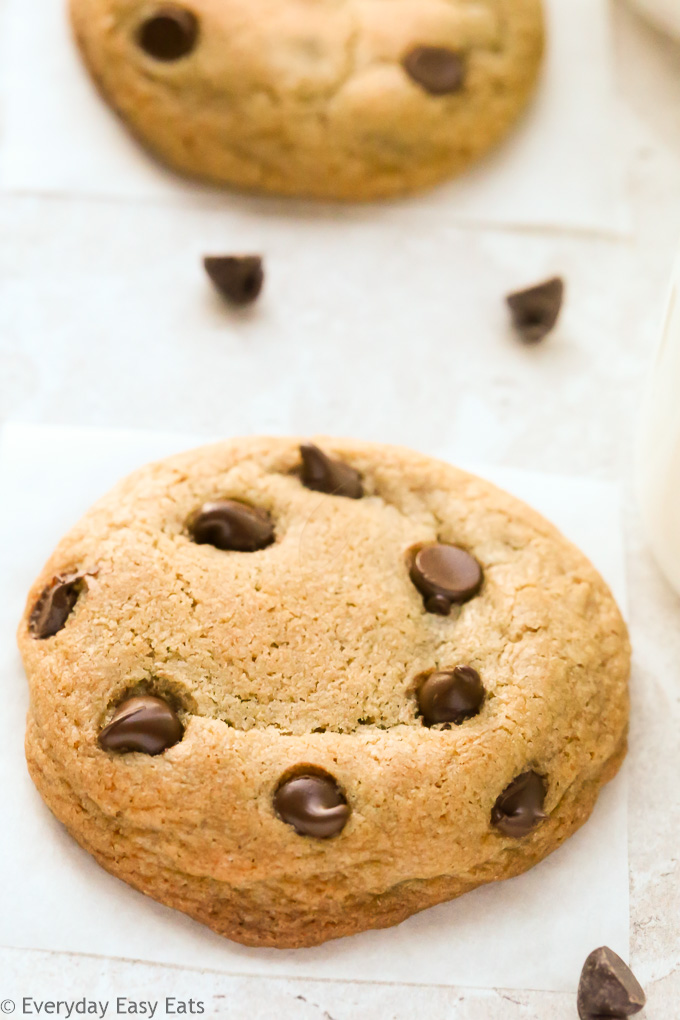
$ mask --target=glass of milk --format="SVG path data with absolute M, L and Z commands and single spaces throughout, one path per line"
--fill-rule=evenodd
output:
M 669 302 L 663 326 L 661 343 L 647 388 L 643 409 L 637 459 L 638 493 L 643 522 L 649 544 L 660 567 L 676 590 L 680 593 L 680 257 L 674 271 Z
M 635 6 L 661 29 L 680 39 L 680 0 L 632 0 Z

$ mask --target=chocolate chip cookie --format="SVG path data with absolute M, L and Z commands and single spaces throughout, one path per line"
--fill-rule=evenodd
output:
M 629 648 L 625 624 L 604 582 L 579 551 L 536 513 L 483 480 L 402 448 L 339 440 L 244 439 L 218 444 L 150 465 L 119 484 L 64 538 L 31 590 L 18 638 L 32 694 L 25 745 L 30 772 L 49 808 L 103 867 L 151 897 L 185 912 L 231 939 L 255 946 L 297 947 L 399 922 L 412 913 L 486 883 L 520 874 L 554 850 L 589 817 L 601 786 L 615 774 L 626 751 Z
M 502 139 L 520 115 L 535 86 L 542 55 L 544 33 L 541 0 L 260 0 L 256 3 L 238 0 L 70 0 L 74 31 L 86 63 L 102 93 L 140 141 L 166 163 L 186 175 L 254 191 L 332 199 L 365 200 L 401 194 L 428 187 L 464 169 Z

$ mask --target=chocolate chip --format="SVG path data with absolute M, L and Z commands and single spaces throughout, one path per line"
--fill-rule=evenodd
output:
M 40 640 L 50 638 L 62 630 L 75 606 L 83 587 L 85 573 L 72 573 L 56 576 L 43 591 L 37 601 L 30 615 L 29 624 L 29 631 L 34 638 Z
M 292 826 L 299 835 L 323 839 L 338 835 L 345 828 L 351 812 L 345 797 L 333 777 L 329 775 L 301 774 L 284 781 L 274 795 L 274 806 L 279 819 Z
M 601 947 L 590 954 L 585 962 L 580 979 L 577 1002 L 579 1017 L 583 1020 L 598 1020 L 606 1018 L 625 1018 L 635 1014 L 644 1008 L 646 1001 L 645 993 L 630 969 L 619 956 L 607 947 Z
M 514 326 L 523 341 L 529 344 L 538 343 L 555 327 L 561 311 L 564 294 L 564 281 L 560 278 L 556 277 L 538 285 L 508 295 L 506 299 L 510 309 Z
M 176 713 L 163 699 L 151 696 L 140 696 L 127 699 L 118 708 L 111 721 L 99 734 L 99 744 L 105 751 L 138 752 L 153 756 L 160 754 L 180 741 L 183 735 L 183 729 Z
M 465 602 L 477 594 L 481 587 L 483 580 L 482 570 L 477 560 L 462 548 L 452 545 L 440 543 L 431 543 L 422 547 L 413 557 L 410 570 L 411 580 L 424 597 L 425 607 L 428 612 L 444 615 L 449 615 L 452 604 Z
M 198 39 L 199 29 L 198 18 L 190 11 L 173 3 L 162 6 L 141 25 L 138 34 L 138 44 L 148 55 L 161 62 L 174 62 L 190 54 L 195 47 Z
M 540 821 L 548 817 L 543 810 L 546 793 L 546 785 L 544 779 L 534 771 L 527 771 L 512 781 L 499 797 L 492 811 L 491 822 L 504 835 L 520 838 L 530 833 Z
M 302 459 L 302 480 L 304 485 L 311 490 L 333 495 L 357 499 L 364 496 L 360 473 L 345 463 L 330 458 L 313 444 L 303 444 L 300 448 Z
M 428 612 L 435 615 L 448 616 L 450 615 L 452 604 L 449 599 L 442 595 L 435 595 L 425 599 L 425 607 Z
M 461 55 L 446 47 L 421 45 L 415 47 L 403 58 L 402 65 L 410 77 L 428 93 L 437 96 L 456 93 L 463 87 L 465 75 L 465 65 Z
M 193 541 L 199 544 L 210 544 L 221 550 L 232 551 L 252 552 L 266 548 L 275 540 L 274 527 L 268 513 L 262 509 L 253 507 L 235 500 L 226 500 L 206 503 L 188 522 L 188 528 Z
M 418 706 L 425 725 L 429 726 L 440 723 L 452 723 L 459 725 L 465 720 L 478 714 L 484 700 L 485 691 L 479 674 L 474 668 L 462 665 L 450 670 L 434 672 L 428 676 L 418 691 Z
M 204 258 L 204 266 L 211 280 L 220 294 L 235 305 L 243 306 L 254 302 L 260 294 L 264 283 L 263 259 L 259 256 L 209 256 Z

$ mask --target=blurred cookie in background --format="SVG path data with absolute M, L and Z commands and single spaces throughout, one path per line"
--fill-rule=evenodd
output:
M 543 0 L 381 0 L 349 0 L 345 3 L 305 3 L 298 0 L 261 0 L 255 6 L 241 0 L 184 0 L 165 4 L 150 0 L 71 0 L 72 21 L 82 55 L 102 94 L 135 135 L 159 159 L 186 176 L 253 191 L 327 199 L 368 200 L 419 191 L 457 174 L 502 140 L 522 113 L 536 85 L 544 44 Z

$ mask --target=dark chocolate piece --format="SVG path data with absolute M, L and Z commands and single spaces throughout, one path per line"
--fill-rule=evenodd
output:
M 476 559 L 463 549 L 453 545 L 438 543 L 430 543 L 417 551 L 413 557 L 410 570 L 411 580 L 423 596 L 427 611 L 441 615 L 449 615 L 452 604 L 466 602 L 478 593 L 483 581 L 482 569 Z
M 264 282 L 263 259 L 259 256 L 208 256 L 204 258 L 205 270 L 220 294 L 233 304 L 243 306 L 254 302 L 261 293 Z
M 425 725 L 429 726 L 440 723 L 452 723 L 459 725 L 465 720 L 478 714 L 484 701 L 485 691 L 479 673 L 472 667 L 462 665 L 450 670 L 434 672 L 427 676 L 418 692 L 418 705 Z
M 274 806 L 279 819 L 292 826 L 299 835 L 322 839 L 334 837 L 342 831 L 347 823 L 351 812 L 345 797 L 333 777 L 329 775 L 301 774 L 286 780 L 278 789 L 274 797 Z
M 451 600 L 442 595 L 435 595 L 425 599 L 425 607 L 429 613 L 436 615 L 449 616 L 451 611 L 452 605 Z
M 105 751 L 138 752 L 155 756 L 178 743 L 183 738 L 183 727 L 175 711 L 163 699 L 152 696 L 140 696 L 130 698 L 123 702 L 116 711 L 111 721 L 99 734 L 99 744 Z
M 233 500 L 225 500 L 207 503 L 189 520 L 188 527 L 192 540 L 198 544 L 210 544 L 221 550 L 232 551 L 252 552 L 263 549 L 273 543 L 275 536 L 273 523 L 267 511 Z
M 511 312 L 513 325 L 524 342 L 530 344 L 538 343 L 555 327 L 561 311 L 564 294 L 564 281 L 560 278 L 556 277 L 537 285 L 508 295 L 506 300 Z
M 198 43 L 199 25 L 196 15 L 187 9 L 175 4 L 166 4 L 158 8 L 153 15 L 143 22 L 139 29 L 137 38 L 140 46 L 150 57 L 162 62 L 174 62 L 190 54 Z
M 544 779 L 534 771 L 526 771 L 513 780 L 498 798 L 492 812 L 491 819 L 493 826 L 506 836 L 520 838 L 530 833 L 539 823 L 547 817 L 543 807 L 547 790 Z
M 42 640 L 52 637 L 63 629 L 77 602 L 84 585 L 84 573 L 72 573 L 71 574 L 57 575 L 53 580 L 43 591 L 37 601 L 31 613 L 29 621 L 29 631 L 35 639 Z
M 630 969 L 619 956 L 607 947 L 602 947 L 589 954 L 582 971 L 578 991 L 577 1006 L 580 1020 L 598 1020 L 606 1018 L 618 1018 L 618 1020 L 634 1015 L 644 1008 L 646 1001 L 645 993 Z
M 302 483 L 309 489 L 323 493 L 355 499 L 363 497 L 363 486 L 359 472 L 345 463 L 330 458 L 314 444 L 303 444 L 300 448 L 302 459 Z
M 463 88 L 465 76 L 465 63 L 460 54 L 446 47 L 420 45 L 411 49 L 403 59 L 402 65 L 410 77 L 428 93 L 435 96 L 440 96 L 455 93 Z

